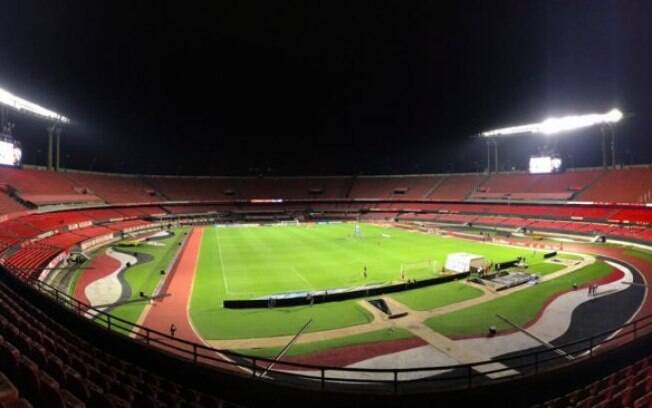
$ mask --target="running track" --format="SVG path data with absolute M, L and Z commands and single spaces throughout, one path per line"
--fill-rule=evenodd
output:
M 167 280 L 166 285 L 168 295 L 152 303 L 142 325 L 146 327 L 166 334 L 170 333 L 170 325 L 174 323 L 177 329 L 174 337 L 197 343 L 203 344 L 202 340 L 196 333 L 190 321 L 189 308 L 193 284 L 203 232 L 203 228 L 193 228 L 186 242 L 179 259 Z

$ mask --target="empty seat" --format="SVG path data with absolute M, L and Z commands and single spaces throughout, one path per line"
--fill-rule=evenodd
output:
M 18 389 L 9 379 L 4 373 L 0 372 L 0 406 L 7 406 L 17 401 L 19 396 Z

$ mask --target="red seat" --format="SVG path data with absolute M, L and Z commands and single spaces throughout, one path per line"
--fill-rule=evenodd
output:
M 650 392 L 635 400 L 633 407 L 636 408 L 647 408 L 652 407 L 652 392 Z
M 6 406 L 18 400 L 19 395 L 18 390 L 14 384 L 0 371 L 0 406 Z
M 40 388 L 39 371 L 38 366 L 26 356 L 21 355 L 18 364 L 18 386 L 21 394 L 28 396 L 38 396 L 41 390 Z

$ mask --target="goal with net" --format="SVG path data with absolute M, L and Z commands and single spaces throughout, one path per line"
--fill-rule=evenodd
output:
M 414 262 L 402 263 L 400 269 L 400 277 L 402 280 L 422 278 L 440 274 L 440 270 L 441 266 L 437 262 L 432 260 L 422 261 Z

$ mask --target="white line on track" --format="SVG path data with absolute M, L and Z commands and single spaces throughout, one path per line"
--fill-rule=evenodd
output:
M 226 277 L 226 272 L 223 261 L 222 254 L 221 246 L 217 228 L 214 229 L 218 248 L 218 254 L 220 261 L 221 266 L 222 278 L 224 284 L 225 292 L 226 295 L 230 294 L 230 290 L 229 289 Z

